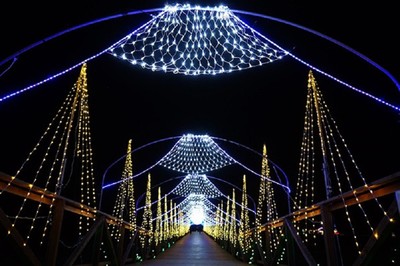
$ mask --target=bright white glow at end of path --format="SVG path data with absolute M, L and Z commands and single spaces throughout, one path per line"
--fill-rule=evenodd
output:
M 190 219 L 193 224 L 202 224 L 204 220 L 205 216 L 203 207 L 199 206 L 196 206 L 192 208 L 190 215 Z

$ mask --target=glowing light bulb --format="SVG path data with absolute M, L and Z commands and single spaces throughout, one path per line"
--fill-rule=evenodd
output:
M 204 208 L 201 206 L 194 206 L 191 211 L 190 218 L 191 222 L 194 224 L 202 224 L 204 220 L 205 216 L 204 212 Z

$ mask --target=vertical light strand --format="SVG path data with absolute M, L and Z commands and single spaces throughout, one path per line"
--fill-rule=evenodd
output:
M 124 170 L 125 171 L 123 175 L 124 175 L 127 183 L 127 194 L 128 192 L 127 199 L 128 217 L 128 221 L 132 227 L 132 229 L 130 232 L 129 238 L 132 239 L 134 236 L 137 229 L 136 226 L 136 213 L 135 192 L 133 180 L 133 179 L 129 177 L 133 176 L 133 171 L 132 150 L 132 139 L 130 139 L 128 145 L 127 155 L 126 162 Z
M 225 216 L 224 229 L 224 241 L 227 243 L 229 243 L 229 234 L 230 222 L 229 224 L 230 216 L 230 196 L 227 197 L 226 210 Z
M 146 230 L 145 234 L 141 238 L 141 244 L 142 248 L 150 247 L 153 240 L 153 235 L 152 216 L 152 212 L 151 207 L 152 203 L 151 198 L 151 175 L 152 174 L 148 173 L 148 177 L 147 184 L 146 193 L 145 208 L 143 214 L 142 227 Z
M 81 193 L 82 191 L 80 202 L 84 205 L 96 209 L 96 197 L 93 164 L 93 156 L 91 142 L 90 122 L 89 99 L 86 69 L 82 69 L 82 77 L 78 83 L 78 90 L 81 90 L 79 104 L 79 115 L 77 119 L 78 126 L 77 147 L 76 155 L 81 158 L 81 172 L 80 170 L 81 178 Z M 87 215 L 85 225 L 85 232 L 89 231 L 95 220 L 95 217 L 92 218 Z M 88 208 L 86 212 L 91 212 Z M 84 68 L 87 68 L 86 64 Z
M 314 117 L 315 109 L 313 102 L 313 95 L 310 76 L 308 77 L 306 102 L 303 133 L 300 158 L 298 172 L 295 196 L 293 210 L 295 214 L 297 210 L 299 210 L 307 208 L 315 202 L 315 187 L 314 183 L 315 177 L 315 146 L 316 124 Z M 308 218 L 308 212 L 304 211 L 305 219 L 298 221 L 295 220 L 296 214 L 294 217 L 294 224 L 297 230 L 306 243 L 309 242 L 310 231 L 313 232 L 313 244 L 316 245 L 316 239 L 317 233 L 316 226 L 321 222 L 317 222 L 315 217 Z M 311 230 L 309 227 L 311 223 Z
M 218 241 L 219 239 L 219 232 L 220 224 L 219 226 L 220 212 L 220 203 L 218 203 L 218 205 L 215 215 L 214 219 L 215 223 L 214 221 L 215 224 L 213 228 L 212 235 L 214 239 L 214 240 Z
M 161 187 L 158 187 L 158 194 L 157 209 L 155 227 L 155 232 L 154 236 L 155 240 L 155 243 L 156 249 L 160 243 L 161 244 L 163 236 L 162 237 L 163 231 L 162 224 L 162 206 L 161 191 Z
M 48 191 L 51 185 L 55 186 L 55 194 L 60 194 L 63 184 L 64 169 L 66 162 L 67 151 L 69 147 L 69 138 L 72 134 L 72 129 L 74 125 L 82 129 L 82 124 L 79 124 L 82 114 L 78 109 L 84 108 L 88 111 L 87 98 L 86 65 L 82 65 L 80 75 L 71 92 L 67 97 L 63 105 L 51 122 L 42 136 L 17 173 L 11 180 L 9 184 L 18 176 L 20 176 L 32 158 L 37 152 L 47 136 L 48 136 L 54 124 L 54 135 L 51 137 L 49 146 L 44 149 L 45 153 L 43 158 L 34 177 L 33 182 L 29 184 L 29 189 L 10 228 L 9 227 L 8 233 L 15 228 L 17 222 L 20 218 L 22 211 L 25 210 L 27 199 L 30 195 L 33 187 L 39 181 L 39 176 L 47 176 L 46 180 L 42 181 L 43 193 Z M 22 245 L 26 246 L 29 239 L 34 228 L 42 206 L 42 200 L 40 200 L 35 211 L 25 239 Z M 42 246 L 52 215 L 52 211 L 56 197 L 52 197 L 46 221 L 43 228 L 40 244 Z M 85 159 L 76 154 L 81 159 L 82 165 L 85 165 Z M 78 112 L 78 119 L 75 119 L 74 114 Z M 39 198 L 44 199 L 44 193 Z M 35 208 L 29 208 L 29 213 Z M 90 141 L 90 138 L 84 138 L 85 140 Z M 43 173 L 47 169 L 49 173 Z M 52 178 L 56 175 L 56 181 Z M 83 169 L 80 174 L 86 171 Z M 59 141 L 58 145 L 55 143 Z
M 132 228 L 129 234 L 129 238 L 132 238 L 135 232 L 136 224 L 136 215 L 134 193 L 134 188 L 133 179 L 128 177 L 130 177 L 133 175 L 132 158 L 131 154 L 132 152 L 132 142 L 131 138 L 128 142 L 126 157 L 123 172 L 121 178 L 124 181 L 120 183 L 117 194 L 116 199 L 113 210 L 113 216 L 117 218 L 116 224 L 110 224 L 109 227 L 111 236 L 118 242 L 121 236 L 121 227 L 124 221 L 125 215 Z M 127 210 L 127 215 L 125 214 L 125 210 Z
M 268 179 L 265 184 L 265 188 L 266 198 L 265 197 L 267 211 L 266 214 L 266 218 L 267 222 L 277 221 L 279 217 L 276 204 L 275 197 L 275 193 L 272 184 L 269 180 L 271 179 L 269 178 Z M 278 247 L 279 241 L 283 232 L 282 227 L 268 226 L 268 230 L 270 237 L 269 250 L 272 252 L 269 254 L 274 254 Z M 263 166 L 262 176 L 266 178 L 266 177 L 270 177 L 270 169 L 268 163 L 266 146 L 264 144 L 263 153 L 263 159 L 262 168 Z
M 263 250 L 263 254 L 260 254 L 260 256 L 265 256 L 265 251 L 263 247 L 263 242 L 261 232 L 261 225 L 263 220 L 264 214 L 263 216 L 264 210 L 264 204 L 266 197 L 266 178 L 263 177 L 269 177 L 269 172 L 266 154 L 266 146 L 264 143 L 263 148 L 263 153 L 261 165 L 261 173 L 258 198 L 258 202 L 256 212 L 255 224 L 256 228 L 254 234 L 255 234 L 255 238 L 256 244 L 257 245 L 259 246 L 259 250 Z
M 242 253 L 246 261 L 250 260 L 250 256 L 252 255 L 251 248 L 251 243 L 249 231 L 250 229 L 250 222 L 248 210 L 248 200 L 246 179 L 246 175 L 243 175 L 242 201 L 241 212 L 240 226 L 239 228 L 240 232 L 239 235 L 241 240 L 240 242 Z
M 224 239 L 224 224 L 223 220 L 224 218 L 224 214 L 223 207 L 224 209 L 224 204 L 223 200 L 221 200 L 219 206 L 219 210 L 220 210 L 219 214 L 218 225 L 218 236 L 217 234 L 218 240 L 223 241 Z
M 359 254 L 361 254 L 361 244 L 359 238 L 359 233 L 357 233 L 353 223 L 355 212 L 350 212 L 350 209 L 342 195 L 348 187 L 353 194 L 357 206 L 361 211 L 362 219 L 369 228 L 371 233 L 376 238 L 380 237 L 376 233 L 367 214 L 367 212 L 362 205 L 352 183 L 358 180 L 355 178 L 358 177 L 364 187 L 374 196 L 366 181 L 356 163 L 354 158 L 343 137 L 340 133 L 337 125 L 331 114 L 327 105 L 323 98 L 322 93 L 319 89 L 316 81 L 311 71 L 309 71 L 309 87 L 311 87 L 314 94 L 314 104 L 320 115 L 320 134 L 322 134 L 326 137 L 325 142 L 327 148 L 324 155 L 329 158 L 331 172 L 329 172 L 335 176 L 336 181 L 335 185 L 344 205 L 344 209 L 354 242 L 356 248 Z M 391 222 L 391 219 L 383 208 L 382 204 L 378 201 L 377 197 L 373 197 L 376 203 L 381 210 L 383 215 L 387 217 Z M 332 185 L 332 193 L 334 187 Z M 372 215 L 376 216 L 376 212 Z
M 174 213 L 173 202 L 171 198 L 169 202 L 170 204 L 170 215 L 169 219 L 170 217 L 169 225 L 170 239 L 173 240 L 174 236 L 174 225 L 173 221 L 174 217 Z
M 17 172 L 11 179 L 4 190 L 1 191 L 0 194 L 8 188 L 14 180 L 20 176 L 25 167 L 36 153 L 47 135 L 49 135 L 54 124 L 56 128 L 51 140 L 50 144 L 47 148 L 43 159 L 40 164 L 32 182 L 30 183 L 28 192 L 26 194 L 10 228 L 8 228 L 8 234 L 17 227 L 16 226 L 17 222 L 20 221 L 20 217 L 22 212 L 27 209 L 26 206 L 27 198 L 31 195 L 31 190 L 39 180 L 38 177 L 44 169 L 44 165 L 46 161 L 50 161 L 48 158 L 50 151 L 57 138 L 57 132 L 62 132 L 65 136 L 68 123 L 64 122 L 63 117 L 67 122 L 71 111 L 73 100 L 76 94 L 76 87 L 74 86 L 64 102 L 61 108 L 50 123 L 33 150 L 29 153 L 28 157 Z M 30 238 L 30 234 L 35 226 L 35 223 L 42 205 L 40 201 L 39 203 L 36 212 L 29 228 L 30 228 L 23 244 L 25 246 Z M 45 191 L 49 190 L 49 185 L 52 179 L 54 172 L 54 168 L 51 168 L 50 172 L 45 175 L 48 175 L 45 186 Z M 51 216 L 51 210 L 53 205 L 50 205 L 49 212 L 47 216 L 46 224 L 43 229 L 42 238 L 46 236 L 46 228 Z M 60 141 L 56 150 L 60 151 L 64 143 Z M 53 167 L 56 162 L 58 160 L 53 160 Z M 64 130 L 59 129 L 64 125 Z M 44 244 L 42 239 L 40 245 Z M 42 194 L 41 199 L 45 196 Z M 51 204 L 55 204 L 53 200 Z M 62 136 L 60 138 L 62 141 Z M 58 123 L 56 123 L 58 119 Z
M 173 223 L 174 231 L 174 237 L 176 240 L 179 236 L 178 229 L 178 223 L 177 216 L 178 214 L 177 209 L 177 205 L 175 201 L 174 203 L 174 219 Z
M 232 249 L 231 251 L 232 251 L 236 250 L 237 246 L 237 234 L 236 223 L 237 225 L 236 218 L 236 206 L 235 193 L 235 189 L 233 189 L 232 193 L 231 212 L 231 217 L 230 222 L 231 220 L 230 233 L 229 231 L 230 236 L 230 240 Z
M 164 235 L 163 233 L 164 241 L 167 242 L 168 242 L 169 238 L 169 224 L 168 219 L 169 221 L 168 214 L 168 204 L 167 195 L 165 195 L 164 198 L 164 214 L 163 221 Z

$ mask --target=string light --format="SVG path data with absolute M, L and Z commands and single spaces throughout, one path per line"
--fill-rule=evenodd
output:
M 255 234 L 255 240 L 257 245 L 262 249 L 263 245 L 261 233 L 261 227 L 263 219 L 264 205 L 264 204 L 266 197 L 266 179 L 264 178 L 260 178 L 260 185 L 258 198 L 258 202 L 256 210 L 256 216 L 255 223 L 256 227 Z M 268 163 L 266 155 L 266 147 L 264 144 L 263 149 L 263 153 L 261 171 L 261 176 L 265 177 L 269 177 L 269 172 Z
M 187 197 L 192 194 L 199 194 L 203 195 L 207 198 L 216 198 L 222 196 L 223 194 L 204 174 L 200 175 L 196 174 L 193 175 L 189 174 L 170 192 L 183 197 Z
M 165 197 L 165 224 L 168 235 L 166 239 L 171 240 L 179 235 L 178 220 L 183 222 L 185 213 L 190 213 L 194 210 L 193 206 L 204 206 L 205 210 L 215 210 L 215 206 L 205 198 L 224 196 L 202 173 L 208 171 L 215 170 L 237 162 L 224 151 L 207 135 L 198 136 L 190 134 L 182 137 L 170 152 L 160 161 L 160 165 L 189 174 L 172 192 L 185 197 L 188 202 L 178 206 L 184 208 L 182 212 L 178 212 L 178 207 L 170 199 L 170 211 L 167 210 L 167 197 Z M 350 178 L 350 173 L 345 166 L 344 157 L 339 145 L 342 143 L 355 169 L 368 191 L 373 195 L 372 191 L 367 184 L 337 128 L 335 121 L 331 117 L 328 108 L 322 97 L 311 71 L 309 77 L 309 94 L 307 98 L 307 107 L 302 147 L 302 154 L 299 166 L 299 178 L 297 188 L 302 191 L 296 196 L 297 203 L 296 208 L 307 206 L 314 201 L 314 145 L 313 128 L 314 120 L 313 113 L 318 110 L 320 114 L 316 119 L 323 127 L 319 132 L 321 142 L 323 133 L 327 137 L 326 141 L 329 149 L 323 155 L 329 155 L 337 183 L 338 194 L 343 194 L 344 183 L 339 178 L 339 166 L 343 167 L 342 171 L 358 205 L 362 212 L 366 222 L 376 238 L 378 237 L 371 224 L 364 209 L 359 201 L 357 193 L 353 188 Z M 66 118 L 69 123 L 59 123 L 57 129 L 64 128 L 63 145 L 59 144 L 58 150 L 64 163 L 67 155 L 67 148 L 74 118 L 78 113 L 76 154 L 82 161 L 80 205 L 96 206 L 95 195 L 92 156 L 86 76 L 86 64 L 81 71 L 81 75 L 75 85 L 76 93 L 69 96 L 67 102 L 72 104 L 72 109 L 65 109 L 62 118 Z M 264 146 L 260 188 L 259 203 L 265 201 L 267 205 L 267 221 L 274 220 L 278 217 L 271 182 L 267 182 L 269 174 L 269 170 L 266 157 L 266 150 Z M 211 221 L 219 220 L 215 224 L 224 223 L 223 231 L 225 239 L 235 247 L 236 239 L 236 215 L 235 190 L 233 190 L 232 199 L 228 196 L 225 220 L 217 217 L 206 217 Z M 132 168 L 130 142 L 125 167 L 122 177 L 121 191 L 115 207 L 118 211 L 114 213 L 120 223 L 123 218 L 121 210 L 125 208 L 125 201 L 120 198 L 127 196 L 133 198 Z M 150 174 L 148 174 L 145 209 L 143 216 L 143 228 L 148 228 L 149 235 L 148 244 L 152 244 L 152 223 Z M 50 178 L 53 173 L 57 173 L 55 185 L 56 195 L 60 195 L 64 184 L 62 177 L 65 169 L 63 164 L 57 167 L 54 162 L 45 185 L 46 191 L 50 184 Z M 29 184 L 29 188 L 21 208 L 15 217 L 15 221 L 21 218 L 20 214 L 30 193 L 49 154 L 50 145 L 35 177 L 33 183 Z M 243 195 L 246 195 L 242 202 L 241 226 L 245 226 L 246 220 L 247 204 L 246 179 L 244 175 L 243 182 Z M 354 241 L 357 248 L 360 246 L 345 201 L 342 197 L 348 221 L 352 230 Z M 27 244 L 41 205 L 41 201 L 33 218 L 29 232 L 23 245 Z M 79 229 L 90 228 L 92 218 L 86 217 L 86 223 L 80 220 Z M 161 217 L 161 200 L 160 189 L 157 204 L 157 217 Z M 261 219 L 259 209 L 257 207 L 256 225 L 260 225 Z M 135 225 L 134 209 L 130 209 L 129 217 L 133 216 L 130 222 Z M 386 217 L 388 215 L 375 196 L 376 202 Z M 272 241 L 270 248 L 274 251 L 277 247 L 277 242 Z M 308 240 L 308 230 L 303 230 L 303 234 Z M 242 233 L 242 241 L 252 241 L 247 238 Z M 157 243 L 162 240 L 161 233 L 157 237 Z M 163 228 L 159 225 L 155 228 L 161 232 Z M 119 238 L 120 234 L 116 233 L 112 235 Z M 215 235 L 219 235 L 219 230 L 215 230 Z M 14 221 L 10 230 L 16 226 Z M 87 208 L 81 212 L 90 212 Z M 247 244 L 240 241 L 242 247 Z M 49 224 L 48 219 L 44 232 Z M 305 199 L 302 199 L 304 189 Z M 133 200 L 129 205 L 135 205 Z M 50 207 L 49 217 L 52 215 Z M 216 212 L 222 214 L 221 209 Z M 15 176 L 19 175 L 21 168 Z M 122 186 L 128 184 L 128 188 Z M 310 196 L 308 191 L 310 187 Z
M 54 79 L 72 70 L 105 53 L 110 53 L 125 60 L 130 60 L 123 49 L 125 44 L 132 36 L 137 35 L 137 40 L 151 48 L 136 47 L 137 51 L 142 54 L 140 60 L 147 56 L 150 62 L 141 62 L 140 66 L 149 68 L 154 71 L 159 70 L 166 72 L 180 73 L 193 75 L 226 73 L 244 69 L 241 65 L 232 64 L 233 57 L 242 64 L 248 63 L 247 68 L 272 62 L 288 55 L 306 66 L 351 89 L 356 91 L 398 111 L 400 108 L 349 84 L 325 72 L 285 50 L 275 43 L 253 29 L 237 17 L 234 13 L 250 15 L 280 22 L 309 32 L 336 44 L 358 56 L 377 68 L 390 78 L 399 89 L 399 82 L 386 70 L 370 59 L 337 41 L 314 30 L 283 20 L 260 14 L 238 10 L 232 11 L 224 6 L 211 8 L 178 4 L 174 6 L 167 6 L 163 9 L 156 9 L 135 11 L 122 14 L 123 16 L 158 11 L 162 11 L 152 19 L 116 43 L 65 70 L 33 84 L 20 90 L 1 97 L 0 102 L 8 99 Z M 198 34 L 190 35 L 189 40 L 191 47 L 185 39 L 182 45 L 184 52 L 188 48 L 192 49 L 188 52 L 187 57 L 191 68 L 187 69 L 183 66 L 177 68 L 169 69 L 167 63 L 175 65 L 176 61 L 173 57 L 181 53 L 178 59 L 185 58 L 182 52 L 178 48 L 182 44 L 164 38 L 166 33 L 157 28 L 161 25 L 168 25 L 172 20 L 172 24 L 179 24 L 179 20 L 173 19 L 168 21 L 167 17 L 174 17 L 177 13 L 184 18 L 189 18 L 182 27 L 182 31 L 178 31 L 175 26 L 171 26 L 169 31 L 179 34 L 177 39 L 181 40 L 185 34 L 181 34 L 191 29 L 187 27 L 187 22 L 197 26 L 192 26 L 191 30 Z M 220 32 L 220 26 L 222 34 L 226 33 L 228 37 L 223 41 L 217 40 L 218 47 L 211 46 L 211 50 L 205 44 L 203 48 L 200 43 L 208 43 L 203 40 L 209 37 L 204 32 L 211 31 L 211 28 Z M 56 34 L 47 38 L 49 40 L 76 29 L 113 18 L 120 17 L 119 15 L 100 19 L 94 22 L 86 23 Z M 234 21 L 234 26 L 230 27 L 231 23 L 215 23 L 215 28 L 210 26 L 206 14 L 210 14 L 210 18 L 214 21 L 214 13 L 224 14 L 215 17 L 217 21 L 222 20 Z M 20 54 L 44 42 L 40 41 L 0 62 L 1 65 L 12 59 L 18 58 Z M 158 34 L 149 35 L 151 42 L 146 44 L 148 37 L 138 37 L 146 31 L 154 30 L 159 33 L 159 39 L 155 39 Z M 206 56 L 213 50 L 223 60 L 210 60 Z M 189 14 L 193 13 L 198 14 L 201 10 L 203 14 L 201 18 L 207 26 L 205 28 L 199 21 L 200 16 L 194 15 L 192 23 Z M 174 53 L 170 53 L 171 42 L 176 49 Z M 251 56 L 245 56 L 245 60 L 239 56 L 245 54 L 247 50 Z M 193 49 L 198 49 L 193 52 L 195 60 L 191 60 L 191 53 Z M 130 63 L 137 65 L 137 60 L 131 58 Z M 244 40 L 245 46 L 241 45 L 237 40 Z M 114 49 L 120 49 L 119 54 L 113 53 Z M 156 56 L 157 52 L 162 58 L 158 61 Z M 211 32 L 212 38 L 216 38 L 214 31 Z M 224 70 L 224 64 L 230 67 Z M 163 48 L 168 54 L 163 53 Z M 136 51 L 129 48 L 130 52 Z M 203 66 L 202 70 L 197 66 Z M 156 43 L 160 44 L 157 49 Z M 236 51 L 239 55 L 231 52 Z M 262 49 L 273 52 L 266 52 Z M 222 49 L 222 53 L 217 53 Z M 231 37 L 234 41 L 230 42 Z
M 134 192 L 134 187 L 133 180 L 126 178 L 132 176 L 133 172 L 132 165 L 132 157 L 131 153 L 132 149 L 132 142 L 131 138 L 128 142 L 127 155 L 125 160 L 125 164 L 122 176 L 121 177 L 123 181 L 119 186 L 112 214 L 118 219 L 117 224 L 109 224 L 110 233 L 113 238 L 118 242 L 119 242 L 121 236 L 121 232 L 120 228 L 126 217 L 130 224 L 134 227 L 136 226 L 136 216 Z M 136 230 L 130 230 L 130 238 L 132 238 Z M 125 215 L 125 210 L 127 210 L 129 214 Z
M 182 211 L 185 215 L 186 217 L 190 218 L 193 213 L 197 212 L 200 207 L 204 212 L 204 214 L 208 210 L 213 210 L 209 212 L 211 213 L 216 209 L 213 203 L 208 200 L 205 195 L 201 194 L 190 194 L 177 205 Z
M 170 237 L 169 227 L 168 210 L 168 205 L 167 196 L 165 196 L 164 199 L 164 210 L 163 227 L 164 229 L 163 240 L 167 242 Z
M 250 229 L 250 223 L 249 214 L 247 209 L 248 203 L 247 192 L 246 175 L 243 175 L 243 179 L 242 200 L 242 205 L 240 222 L 239 229 L 239 245 L 241 249 L 243 256 L 247 258 L 252 253 L 251 246 L 251 240 L 249 235 L 247 235 Z
M 79 159 L 80 164 L 80 196 L 79 200 L 82 205 L 86 205 L 95 209 L 96 203 L 96 197 L 94 181 L 93 166 L 90 130 L 90 116 L 88 100 L 88 95 L 86 71 L 87 65 L 83 64 L 78 78 L 58 111 L 47 127 L 45 131 L 24 162 L 10 181 L 6 188 L 17 178 L 22 180 L 27 172 L 30 176 L 34 171 L 33 181 L 29 183 L 29 188 L 15 217 L 8 232 L 17 228 L 17 224 L 23 212 L 33 212 L 24 241 L 22 245 L 26 246 L 36 226 L 37 220 L 42 211 L 44 195 L 50 191 L 54 191 L 54 195 L 59 195 L 66 190 L 69 180 L 64 180 L 64 176 L 68 176 L 66 170 L 67 156 L 71 155 Z M 53 207 L 55 203 L 56 197 L 52 197 L 48 211 L 46 220 L 43 226 L 40 243 L 42 245 L 47 233 L 47 229 L 51 223 Z M 36 208 L 31 205 L 27 206 L 27 199 L 31 195 L 33 187 L 41 187 L 42 194 Z M 81 219 L 78 223 L 79 233 L 86 228 L 88 230 L 91 225 L 93 219 L 88 217 L 85 224 Z M 28 167 L 37 161 L 40 162 L 36 171 Z M 71 140 L 75 140 L 76 145 L 74 150 L 70 150 L 70 144 Z M 87 209 L 82 212 L 91 212 Z M 44 147 L 47 141 L 48 146 Z
M 225 166 L 235 163 L 235 161 L 212 140 L 212 138 L 207 135 L 198 135 L 188 134 L 181 137 L 171 150 L 159 161 L 159 165 L 166 167 L 175 171 L 191 174 L 201 174 L 212 170 L 219 169 Z
M 214 75 L 224 73 L 229 73 L 267 64 L 284 57 L 286 52 L 261 39 L 254 30 L 249 27 L 238 18 L 226 6 L 220 6 L 213 8 L 194 7 L 178 4 L 174 6 L 166 6 L 162 12 L 144 27 L 130 34 L 119 41 L 110 49 L 109 53 L 118 58 L 153 71 L 171 72 L 175 74 L 194 75 Z
M 375 231 L 365 209 L 361 204 L 359 197 L 354 189 L 353 183 L 358 180 L 367 190 L 371 194 L 382 213 L 390 222 L 390 218 L 380 202 L 368 185 L 360 170 L 343 137 L 340 132 L 336 123 L 332 116 L 313 75 L 312 71 L 309 71 L 308 80 L 308 90 L 304 123 L 303 139 L 301 149 L 301 154 L 297 184 L 294 211 L 301 209 L 306 209 L 319 199 L 314 198 L 316 193 L 314 188 L 319 181 L 316 177 L 316 173 L 315 166 L 316 162 L 315 135 L 319 134 L 323 159 L 325 165 L 323 174 L 326 182 L 328 176 L 330 181 L 324 183 L 328 186 L 325 193 L 328 198 L 336 194 L 340 196 L 342 201 L 347 222 L 354 242 L 354 246 L 359 254 L 361 254 L 361 245 L 358 234 L 353 224 L 354 217 L 350 214 L 349 207 L 346 201 L 342 195 L 344 191 L 348 190 L 352 191 L 356 205 L 361 211 L 363 220 L 370 230 L 372 236 L 376 236 Z M 317 221 L 313 218 L 307 218 L 308 212 L 305 212 L 305 218 L 300 225 L 298 221 L 296 226 L 306 243 L 313 232 L 314 244 L 319 230 L 316 225 L 323 225 L 321 221 Z M 333 175 L 335 182 L 331 184 L 330 176 Z M 308 228 L 310 222 L 312 227 Z
M 260 178 L 260 185 L 259 194 L 255 224 L 256 222 L 255 239 L 257 244 L 262 251 L 263 249 L 263 241 L 261 233 L 261 225 L 264 217 L 266 220 L 266 222 L 270 222 L 274 221 L 279 218 L 275 198 L 275 193 L 273 188 L 272 183 L 265 178 Z M 278 247 L 279 241 L 283 232 L 281 227 L 268 226 L 266 230 L 267 230 L 269 238 L 269 247 L 267 250 L 267 255 L 271 257 L 267 258 L 263 258 L 269 260 L 273 259 L 274 253 Z M 268 163 L 268 161 L 266 145 L 264 143 L 263 148 L 261 164 L 261 177 L 270 177 L 270 169 Z M 265 251 L 259 256 L 266 256 Z M 265 202 L 265 208 L 263 207 Z M 263 210 L 266 209 L 266 212 Z
M 231 214 L 231 219 L 229 235 L 230 239 L 231 247 L 231 254 L 232 252 L 233 254 L 237 247 L 237 242 L 238 242 L 237 238 L 238 238 L 237 234 L 236 211 L 235 189 L 233 189 L 232 192 Z
M 140 241 L 142 248 L 149 247 L 150 247 L 153 242 L 153 233 L 152 216 L 151 203 L 152 205 L 151 198 L 151 175 L 149 172 L 147 182 L 146 193 L 145 208 L 143 214 L 142 225 L 141 227 L 145 229 L 146 233 L 142 234 L 140 237 Z
M 156 247 L 160 244 L 161 244 L 163 237 L 162 218 L 162 206 L 161 191 L 161 187 L 158 187 L 158 193 L 157 210 L 156 217 L 154 238 Z

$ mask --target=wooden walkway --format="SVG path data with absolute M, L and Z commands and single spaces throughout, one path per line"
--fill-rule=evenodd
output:
M 174 244 L 171 248 L 160 254 L 154 259 L 128 265 L 153 266 L 157 265 L 168 266 L 243 266 L 248 264 L 237 259 L 221 247 L 210 237 L 206 233 L 192 232 L 194 233 L 188 234 Z

